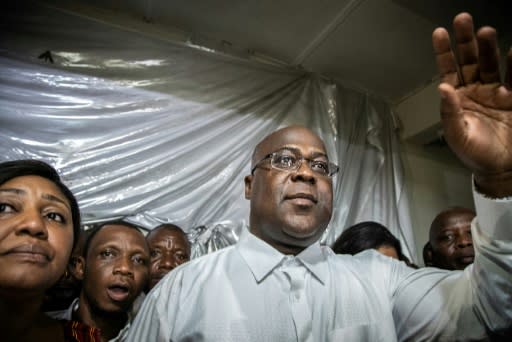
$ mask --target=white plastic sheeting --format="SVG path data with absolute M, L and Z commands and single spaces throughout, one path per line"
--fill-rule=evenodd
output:
M 164 222 L 171 222 L 184 228 L 193 238 L 197 256 L 234 242 L 248 222 L 248 201 L 244 199 L 243 177 L 250 172 L 250 155 L 256 143 L 273 130 L 289 124 L 302 124 L 315 130 L 325 141 L 330 159 L 342 167 L 335 181 L 335 205 L 333 218 L 323 240 L 330 245 L 345 227 L 363 220 L 373 220 L 383 223 L 401 240 L 407 255 L 415 256 L 398 143 L 389 106 L 383 102 L 308 73 L 266 66 L 179 44 L 173 44 L 67 13 L 36 6 L 3 12 L 3 31 L 0 35 L 0 160 L 35 158 L 47 161 L 59 170 L 79 200 L 84 222 L 88 224 L 114 218 L 125 218 L 148 229 Z M 36 58 L 47 50 L 46 58 Z

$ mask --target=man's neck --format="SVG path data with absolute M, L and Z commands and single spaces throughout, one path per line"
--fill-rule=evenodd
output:
M 300 246 L 287 244 L 268 238 L 264 236 L 259 236 L 262 234 L 258 234 L 258 231 L 249 230 L 249 233 L 255 236 L 269 245 L 281 253 L 285 255 L 293 255 L 295 256 L 299 254 L 309 246 L 304 247 Z
M 293 255 L 295 256 L 299 254 L 308 247 L 293 246 L 293 245 L 282 244 L 278 244 L 271 245 L 280 252 L 285 255 Z
M 92 327 L 100 328 L 101 332 L 102 341 L 107 341 L 116 337 L 121 329 L 125 326 L 128 320 L 128 316 L 127 312 L 114 313 L 106 312 L 93 306 L 85 300 L 83 300 L 83 296 L 81 294 L 78 310 L 73 312 L 73 319 L 80 321 Z

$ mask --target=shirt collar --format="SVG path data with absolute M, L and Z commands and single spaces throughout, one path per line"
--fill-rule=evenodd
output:
M 127 314 L 128 316 L 127 324 L 128 324 L 134 320 L 136 314 L 140 308 L 145 297 L 145 294 L 142 292 L 135 300 Z M 74 312 L 78 311 L 80 303 L 79 301 L 79 297 L 78 297 L 76 298 L 75 298 L 66 311 L 67 316 L 69 317 L 68 320 L 72 320 L 73 311 Z M 137 307 L 133 306 L 137 305 Z
M 262 281 L 282 263 L 286 256 L 271 246 L 248 231 L 243 231 L 239 241 L 236 246 L 237 250 L 245 261 L 252 273 L 255 279 L 258 283 Z M 325 283 L 328 272 L 327 257 L 328 251 L 317 241 L 295 256 L 323 285 Z
M 79 297 L 78 297 L 74 299 L 66 311 L 66 314 L 68 318 L 68 320 L 72 320 L 73 314 L 73 312 L 77 311 L 79 308 Z

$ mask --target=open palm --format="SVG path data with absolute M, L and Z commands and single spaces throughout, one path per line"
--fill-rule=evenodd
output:
M 473 171 L 477 185 L 486 194 L 497 197 L 510 196 L 512 192 L 512 50 L 508 52 L 507 61 L 508 73 L 503 83 L 499 71 L 499 54 L 497 46 L 495 29 L 486 26 L 474 34 L 472 18 L 468 13 L 461 13 L 454 20 L 457 60 L 451 46 L 448 32 L 442 28 L 436 29 L 433 34 L 433 43 L 442 82 L 439 87 L 442 99 L 441 104 L 441 114 L 445 137 L 449 145 L 459 158 Z

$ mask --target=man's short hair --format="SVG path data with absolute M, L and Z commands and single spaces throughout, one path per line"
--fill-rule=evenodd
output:
M 106 226 L 115 225 L 119 225 L 134 229 L 138 231 L 142 234 L 141 227 L 129 222 L 121 220 L 111 220 L 113 221 L 109 221 L 103 222 L 87 231 L 87 234 L 85 242 L 83 247 L 82 254 L 83 257 L 86 258 L 92 240 L 96 234 Z

